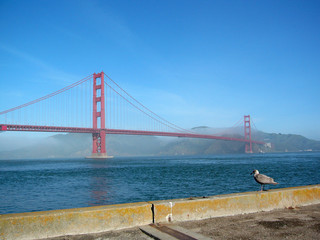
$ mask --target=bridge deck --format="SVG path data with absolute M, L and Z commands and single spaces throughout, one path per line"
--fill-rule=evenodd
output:
M 133 130 L 111 129 L 86 128 L 74 127 L 69 127 L 47 126 L 26 125 L 6 124 L 0 124 L 0 131 L 20 131 L 43 132 L 55 132 L 78 133 L 98 133 L 101 131 L 105 131 L 106 134 L 111 134 L 134 135 L 160 136 L 175 137 L 191 138 L 214 139 L 218 140 L 233 141 L 244 142 L 249 143 L 250 141 L 249 139 L 228 137 L 212 135 L 192 133 L 168 132 L 153 131 Z M 261 144 L 265 144 L 264 142 L 260 141 L 251 140 L 252 143 Z

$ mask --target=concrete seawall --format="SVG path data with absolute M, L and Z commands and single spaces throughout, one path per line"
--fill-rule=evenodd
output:
M 263 211 L 270 211 L 276 209 L 286 208 L 320 203 L 320 185 L 311 185 L 313 186 L 308 186 L 288 188 L 271 190 L 263 192 L 251 192 L 219 195 L 205 198 L 183 199 L 160 201 L 153 202 L 154 214 L 154 221 L 157 222 L 183 221 L 196 220 L 222 216 L 229 216 L 233 215 Z
M 127 228 L 134 226 L 151 224 L 152 218 L 151 203 L 142 202 L 140 203 L 124 204 L 96 207 L 48 211 L 28 213 L 8 214 L 0 216 L 0 240 L 27 239 L 38 239 L 66 235 L 70 235 L 100 232 L 116 229 Z
M 0 239 L 38 239 L 58 236 L 78 234 L 93 233 L 138 226 L 161 222 L 180 221 L 197 220 L 221 216 L 227 216 L 239 214 L 248 213 L 300 206 L 320 203 L 320 185 L 306 186 L 271 190 L 263 192 L 251 192 L 221 195 L 214 196 L 203 198 L 194 198 L 135 203 L 73 209 L 26 213 L 0 215 Z

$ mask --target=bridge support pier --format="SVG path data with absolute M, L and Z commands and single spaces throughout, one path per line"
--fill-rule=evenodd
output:
M 93 141 L 92 150 L 92 155 L 86 158 L 99 159 L 103 159 L 112 158 L 112 156 L 108 156 L 106 150 L 106 142 L 105 119 L 105 102 L 104 73 L 102 72 L 97 74 L 93 73 L 93 128 L 98 130 L 97 132 L 92 134 Z
M 92 135 L 93 139 L 92 151 L 92 155 L 87 157 L 87 158 L 96 159 L 102 159 L 113 158 L 113 156 L 111 156 L 107 155 L 106 148 L 106 134 L 105 130 L 101 130 L 97 133 L 93 133 Z

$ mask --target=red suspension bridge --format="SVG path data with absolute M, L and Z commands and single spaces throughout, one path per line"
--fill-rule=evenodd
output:
M 0 112 L 0 131 L 20 131 L 43 132 L 87 133 L 91 133 L 93 138 L 92 145 L 92 158 L 107 158 L 106 143 L 106 134 L 142 135 L 163 136 L 193 138 L 215 139 L 220 140 L 245 142 L 245 153 L 252 153 L 252 144 L 264 144 L 264 142 L 252 140 L 251 135 L 251 126 L 250 115 L 246 115 L 243 120 L 244 134 L 244 138 L 238 138 L 196 133 L 182 128 L 164 119 L 143 105 L 122 88 L 108 76 L 103 72 L 90 75 L 83 79 L 57 91 L 32 101 L 10 109 Z

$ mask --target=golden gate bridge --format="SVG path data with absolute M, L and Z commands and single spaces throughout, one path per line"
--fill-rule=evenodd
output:
M 204 134 L 200 134 L 180 127 L 168 121 L 156 114 L 133 97 L 108 76 L 103 72 L 92 74 L 70 85 L 52 93 L 37 99 L 7 110 L 0 112 L 0 131 L 20 131 L 43 132 L 86 133 L 92 133 L 92 154 L 89 158 L 108 158 L 106 147 L 106 134 L 144 135 L 192 138 L 215 139 L 220 140 L 245 142 L 245 153 L 252 153 L 252 144 L 264 144 L 264 142 L 256 141 L 251 138 L 251 126 L 250 115 L 245 115 L 243 119 L 244 134 L 244 138 L 227 137 L 218 135 Z

